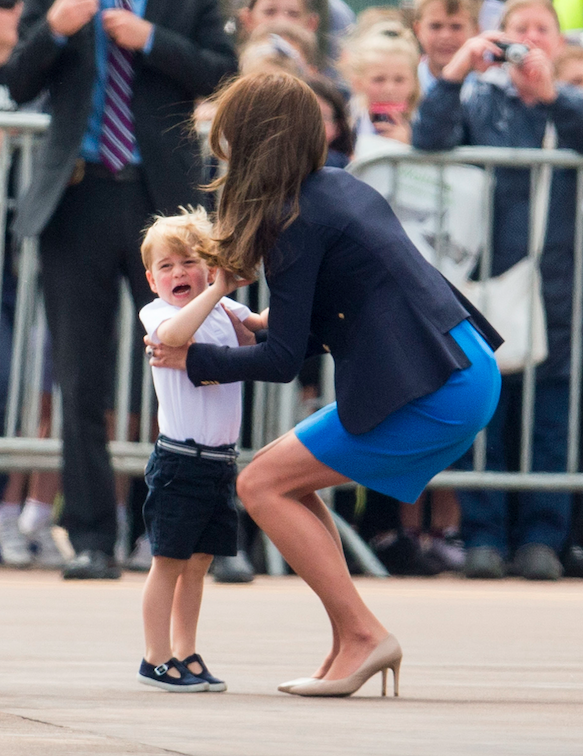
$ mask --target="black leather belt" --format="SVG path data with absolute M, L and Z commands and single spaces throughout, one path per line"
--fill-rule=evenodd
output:
M 75 185 L 81 183 L 86 176 L 117 182 L 139 182 L 142 178 L 142 171 L 140 166 L 129 164 L 125 166 L 120 170 L 116 172 L 112 172 L 100 163 L 87 162 L 81 158 L 77 158 L 69 185 Z

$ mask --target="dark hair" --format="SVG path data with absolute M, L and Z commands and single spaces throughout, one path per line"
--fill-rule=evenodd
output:
M 338 130 L 338 134 L 332 142 L 328 145 L 329 149 L 335 150 L 344 154 L 350 158 L 354 150 L 354 135 L 349 123 L 348 109 L 344 96 L 332 80 L 322 76 L 314 76 L 307 79 L 307 83 L 317 96 L 326 101 L 332 108 L 334 120 Z
M 299 214 L 299 199 L 302 183 L 307 176 L 324 165 L 327 151 L 324 127 L 319 104 L 313 91 L 300 79 L 287 72 L 249 74 L 227 85 L 216 97 L 217 109 L 209 136 L 210 148 L 218 158 L 227 162 L 227 173 L 208 186 L 209 190 L 221 187 L 215 230 L 217 249 L 216 260 L 209 261 L 246 278 L 254 277 L 262 260 L 268 265 L 268 257 L 280 232 L 292 223 Z

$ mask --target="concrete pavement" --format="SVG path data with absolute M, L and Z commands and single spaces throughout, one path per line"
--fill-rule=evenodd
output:
M 356 579 L 366 601 L 400 640 L 404 650 L 400 699 L 380 698 L 380 674 L 349 699 L 301 699 L 276 692 L 278 682 L 312 672 L 326 652 L 329 641 L 325 618 L 318 601 L 297 577 L 259 578 L 251 585 L 218 585 L 208 580 L 200 628 L 200 650 L 213 672 L 227 680 L 230 690 L 224 694 L 169 694 L 140 685 L 134 680 L 142 653 L 140 602 L 144 576 L 126 573 L 120 582 L 63 582 L 57 573 L 0 569 L 0 755 L 5 756 L 102 756 L 184 754 L 195 756 L 516 756 L 583 756 L 583 582 L 565 580 L 556 584 L 532 583 L 516 579 L 497 582 L 466 581 L 449 576 L 430 579 Z

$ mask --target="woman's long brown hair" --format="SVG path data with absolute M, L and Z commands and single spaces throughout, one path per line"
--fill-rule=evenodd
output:
M 280 232 L 298 217 L 301 184 L 308 175 L 322 167 L 325 161 L 327 148 L 321 111 L 315 95 L 304 82 L 287 73 L 249 74 L 236 80 L 225 88 L 217 97 L 217 111 L 211 128 L 209 140 L 213 153 L 228 164 L 227 173 L 213 183 L 210 188 L 222 187 L 214 235 L 217 245 L 216 264 L 246 278 L 254 278 L 262 260 L 269 266 L 269 254 Z

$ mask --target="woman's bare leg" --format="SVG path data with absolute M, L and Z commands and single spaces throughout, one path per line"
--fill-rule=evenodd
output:
M 333 519 L 328 508 L 320 497 L 314 492 L 306 496 L 301 500 L 303 505 L 309 509 L 320 519 L 332 536 L 335 541 L 343 559 L 345 559 L 341 539 Z M 320 666 L 312 676 L 312 677 L 320 679 L 324 677 L 330 668 L 339 651 L 339 635 L 332 617 L 328 614 L 332 629 L 332 648 Z
M 313 498 L 308 499 L 310 506 L 306 506 L 303 501 L 319 489 L 346 482 L 346 478 L 319 462 L 301 443 L 294 434 L 287 434 L 280 442 L 267 449 L 239 474 L 238 493 L 249 514 L 267 534 L 296 573 L 302 577 L 321 599 L 335 629 L 339 651 L 326 675 L 326 679 L 340 679 L 352 673 L 387 635 L 387 631 L 362 601 L 352 581 L 337 541 L 321 519 L 312 510 L 316 506 Z

